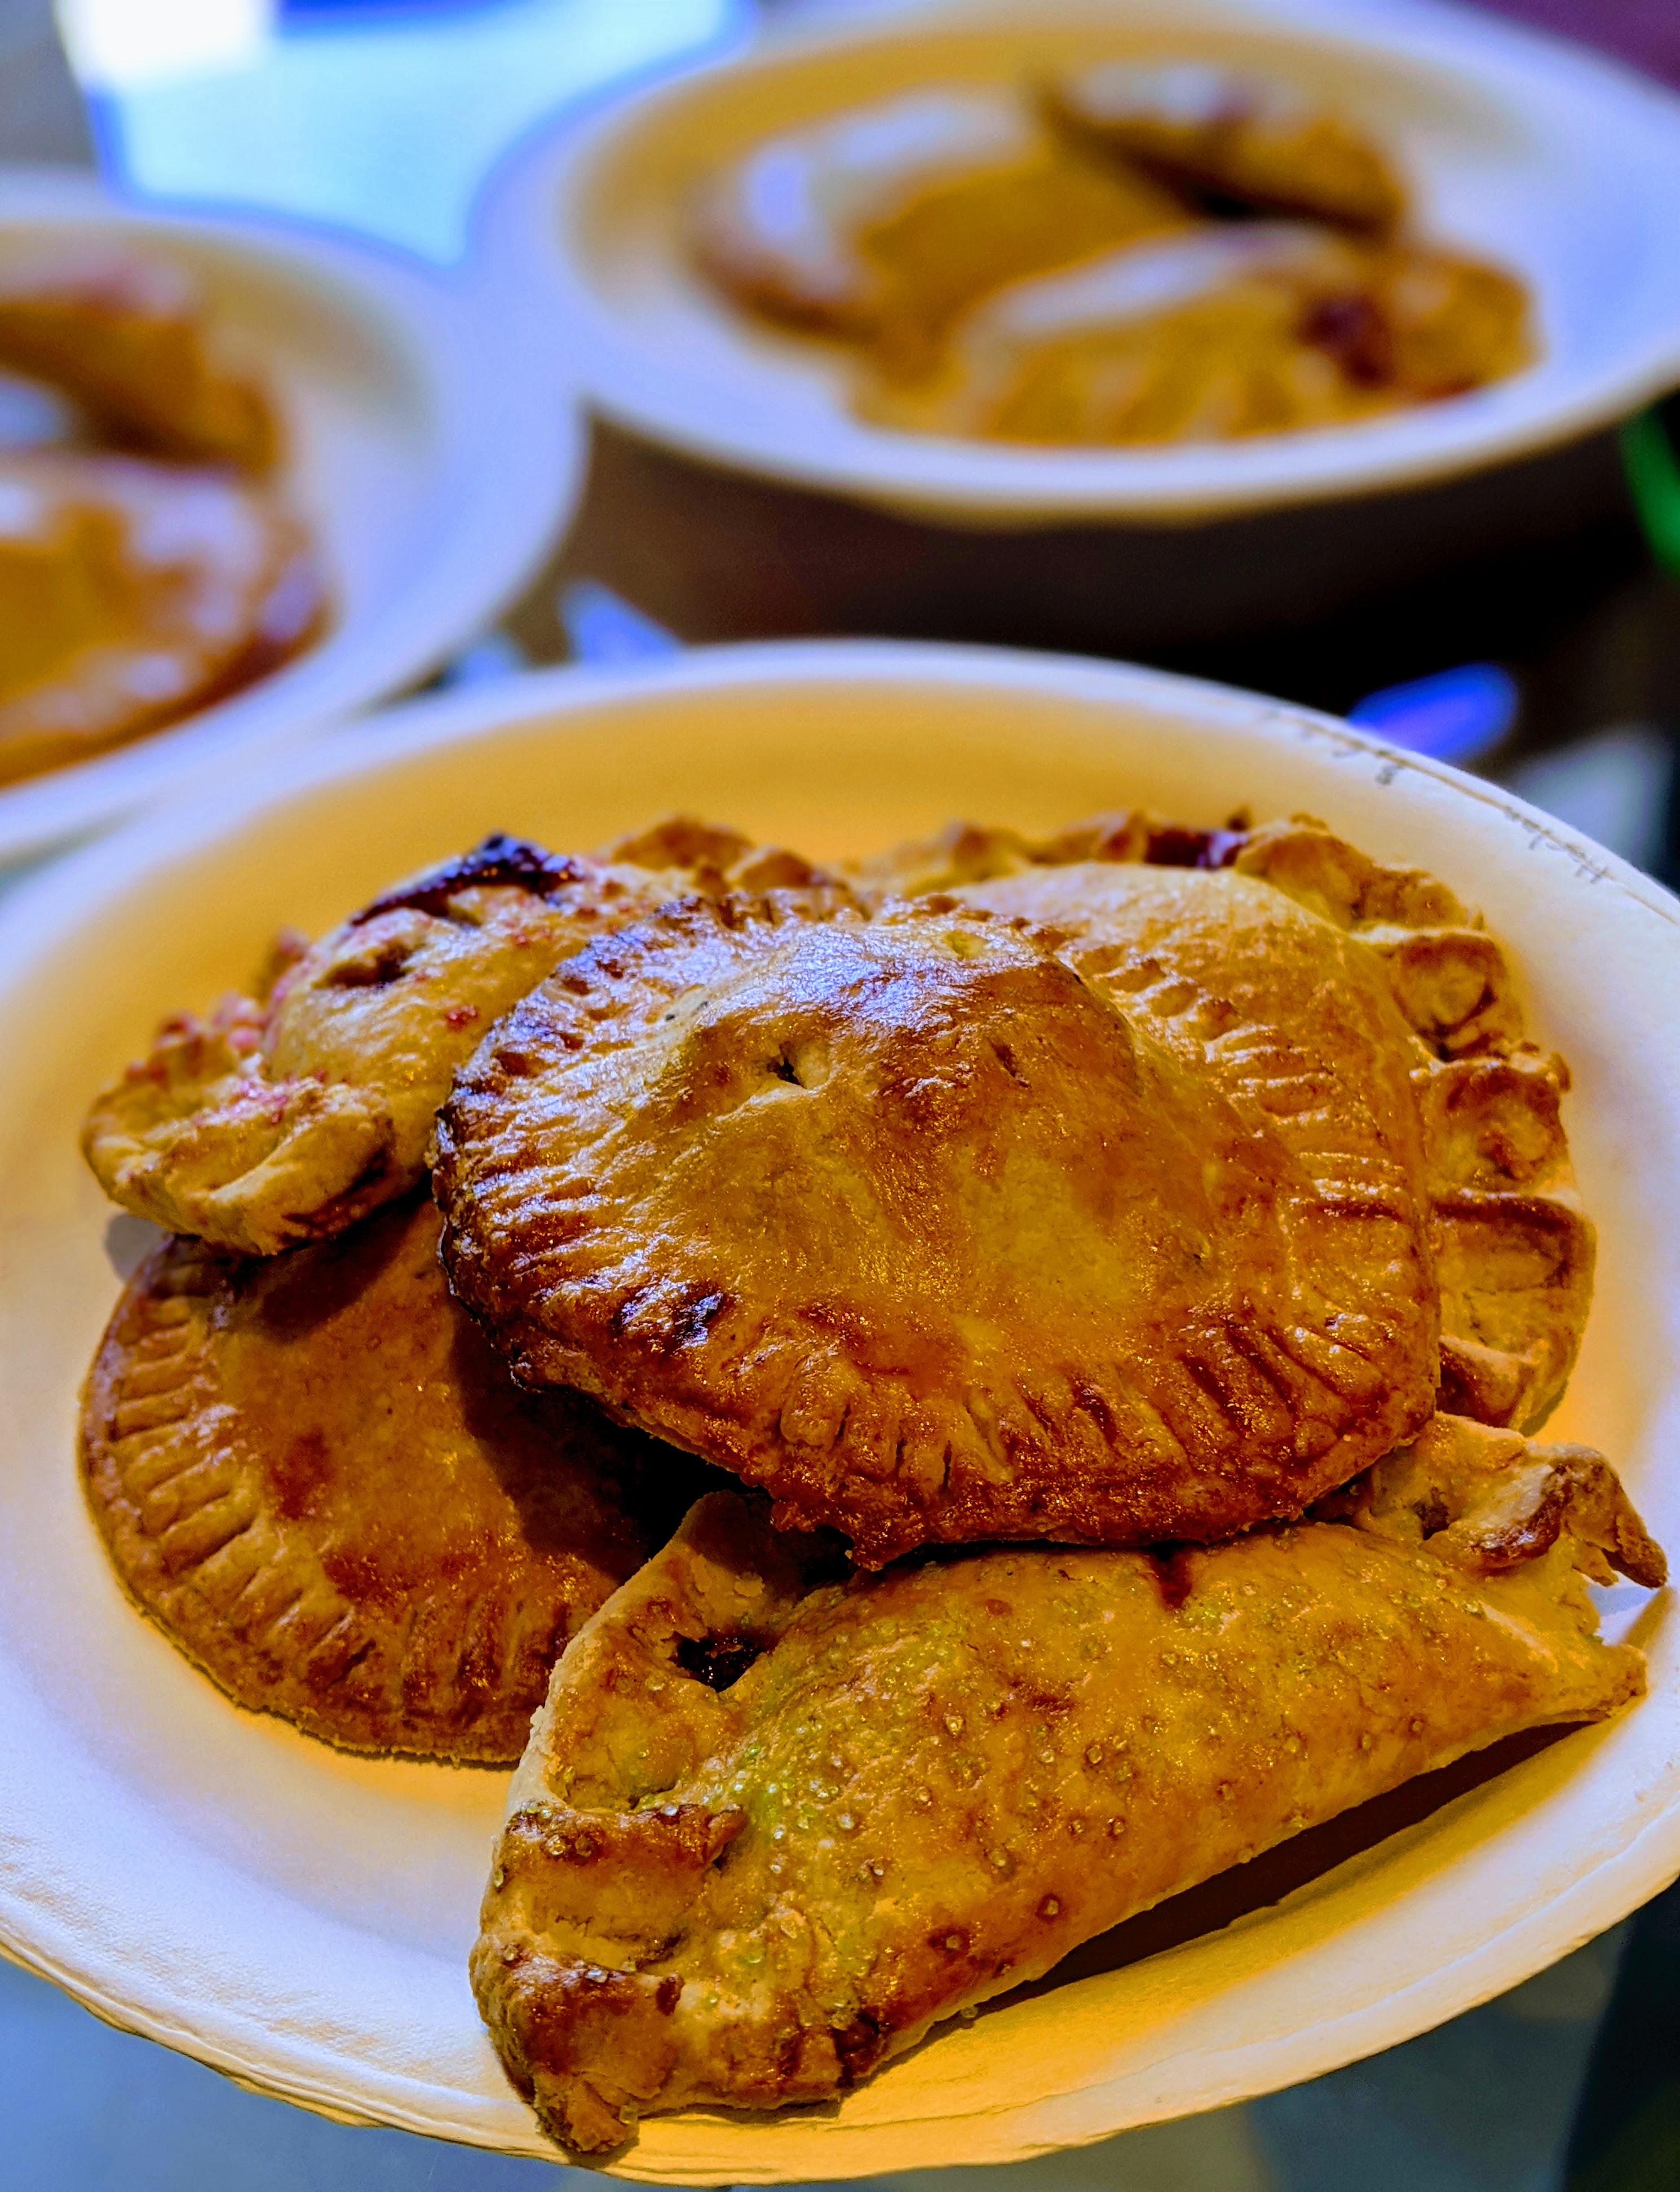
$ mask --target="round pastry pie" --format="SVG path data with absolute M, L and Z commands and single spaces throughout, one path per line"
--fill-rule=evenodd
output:
M 1440 883 L 1379 866 L 1310 821 L 1207 834 L 1115 817 L 1037 848 L 1006 832 L 963 831 L 944 847 L 910 848 L 857 878 L 876 917 L 789 922 L 750 901 L 690 901 L 561 965 L 475 1054 L 439 1116 L 437 1183 L 452 1282 L 529 1383 L 569 1385 L 770 1492 L 783 1527 L 837 1527 L 871 1566 L 929 1540 L 1210 1541 L 1304 1509 L 1414 1433 L 1437 1400 L 1491 1424 L 1534 1427 L 1563 1390 L 1590 1301 L 1593 1240 L 1575 1200 L 1557 1110 L 1567 1071 L 1527 1044 L 1499 948 Z
M 451 1302 L 437 1259 L 438 1215 L 428 1201 L 390 1207 L 340 1239 L 258 1262 L 178 1239 L 158 1247 L 129 1283 L 95 1360 L 83 1405 L 83 1465 L 89 1503 L 123 1585 L 142 1609 L 239 1704 L 278 1714 L 311 1734 L 353 1750 L 491 1762 L 518 1756 L 554 1660 L 574 1632 L 661 1540 L 682 1507 L 646 1484 L 640 1441 L 572 1396 L 523 1396 L 470 1319 Z
M 1432 1407 L 1439 1325 L 1410 1037 L 1377 959 L 1326 920 L 1280 921 L 1284 1023 L 1187 954 L 1140 1011 L 1124 985 L 1089 979 L 1028 928 L 944 899 L 860 920 L 786 921 L 749 902 L 689 902 L 563 964 L 482 1046 L 438 1117 L 436 1179 L 452 1282 L 529 1383 L 568 1384 L 770 1491 L 785 1527 L 837 1526 L 871 1567 L 929 1539 L 1209 1540 L 1303 1508 L 1413 1434 Z M 1175 1014 L 1245 1064 L 1225 1075 L 1162 1033 Z M 1226 876 L 1226 888 L 1296 911 L 1266 885 Z M 1327 1078 L 1351 1097 L 1325 1119 Z
M 1185 1060 L 1213 1074 L 1237 1106 L 1265 1111 L 1314 1165 L 1331 1157 L 1364 1097 L 1331 1032 L 1338 1000 L 1314 1001 L 1324 1041 L 1310 1067 L 1291 1049 L 1326 922 L 1343 933 L 1363 981 L 1379 969 L 1411 1035 L 1406 1048 L 1423 1138 L 1431 1249 L 1441 1298 L 1442 1407 L 1493 1425 L 1537 1430 L 1561 1395 L 1579 1349 L 1591 1298 L 1595 1240 L 1578 1198 L 1559 1110 L 1570 1080 L 1564 1059 L 1526 1041 L 1513 979 L 1498 944 L 1452 893 L 1430 876 L 1381 868 L 1308 817 L 1253 831 L 1192 833 L 1123 813 L 1033 845 L 1013 831 L 961 829 L 885 856 L 860 878 L 866 893 L 946 892 L 955 901 L 1048 927 L 1061 955 L 1100 991 L 1115 996 Z M 1220 999 L 1215 1022 L 1186 1001 Z

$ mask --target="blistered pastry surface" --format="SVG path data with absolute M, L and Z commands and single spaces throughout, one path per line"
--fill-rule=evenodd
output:
M 702 1501 L 670 1546 L 609 1603 L 563 1659 L 512 1790 L 472 1962 L 477 1996 L 509 2073 L 557 2138 L 586 2151 L 621 2144 L 641 2110 L 706 2104 L 756 2108 L 831 2098 L 948 2015 L 1048 1971 L 1070 1948 L 1158 1900 L 1419 1772 L 1524 1727 L 1608 1715 L 1643 1687 L 1641 1656 L 1596 1641 L 1563 1501 L 1550 1540 L 1491 1573 L 1469 1538 L 1391 1535 L 1383 1515 L 1296 1526 L 1178 1555 L 1012 1547 L 827 1582 L 809 1542 L 774 1537 L 730 1493 Z M 1524 1475 L 1523 1441 L 1489 1460 L 1477 1444 L 1501 1436 L 1441 1423 L 1408 1462 L 1404 1494 L 1485 1510 L 1490 1482 Z

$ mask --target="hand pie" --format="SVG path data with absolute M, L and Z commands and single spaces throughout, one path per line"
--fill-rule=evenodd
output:
M 700 270 L 738 304 L 786 325 L 869 345 L 885 369 L 899 374 L 923 370 L 943 329 L 969 303 L 1001 283 L 1060 265 L 1136 237 L 1186 225 L 1189 218 L 1173 194 L 1137 171 L 1126 171 L 1046 132 L 1026 103 L 1008 91 L 949 88 L 913 92 L 764 142 L 708 188 L 696 207 L 693 244 Z
M 1140 1551 L 997 1548 L 833 1582 L 809 1541 L 776 1538 L 731 1493 L 703 1499 L 672 1543 L 609 1601 L 561 1659 L 512 1788 L 471 1964 L 475 1991 L 508 2074 L 555 2138 L 588 2153 L 622 2144 L 641 2112 L 700 2105 L 754 2108 L 831 2099 L 947 2017 L 1049 1971 L 1070 1949 L 1137 1912 L 1418 1773 L 1523 1728 L 1607 1716 L 1643 1689 L 1642 1655 L 1602 1643 L 1580 1575 L 1608 1576 L 1607 1561 L 1654 1584 L 1663 1564 L 1600 1458 L 1437 1418 L 1414 1447 L 1379 1467 L 1340 1520 L 1287 1527 L 1163 1560 Z
M 0 368 L 44 380 L 73 399 L 102 437 L 140 453 L 190 464 L 231 465 L 249 472 L 270 470 L 280 455 L 281 432 L 273 407 L 260 381 L 225 357 L 203 314 L 201 300 L 191 278 L 175 265 L 101 252 L 20 260 L 0 268 Z
M 326 611 L 323 575 L 300 528 L 266 489 L 223 473 L 66 449 L 0 455 L 0 785 L 97 754 L 220 699 L 277 667 L 311 636 Z
M 335 1233 L 419 1179 L 433 1116 L 453 1074 L 497 1019 L 561 959 L 595 933 L 647 913 L 678 892 L 746 881 L 753 888 L 819 887 L 817 872 L 790 853 L 753 848 L 741 836 L 684 820 L 662 825 L 602 857 L 560 856 L 501 836 L 383 894 L 303 953 L 264 1001 L 228 998 L 208 1020 L 186 1014 L 163 1024 L 150 1054 L 94 1103 L 83 1131 L 83 1151 L 108 1195 L 139 1216 L 223 1246 L 262 1255 Z
M 1345 424 L 1477 387 L 1517 370 L 1530 357 L 1526 298 L 1520 284 L 1496 268 L 1425 246 L 1369 243 L 1295 222 L 1210 223 L 1087 259 L 1071 269 L 1001 286 L 954 323 L 936 364 L 915 380 L 880 373 L 859 383 L 860 414 L 904 430 L 1052 444 L 1154 444 L 1250 436 Z
M 769 1490 L 780 1527 L 837 1527 L 871 1567 L 924 1542 L 1003 1538 L 1118 1544 L 1213 1538 L 1303 1508 L 1414 1434 L 1431 1413 L 1437 1374 L 1437 1303 L 1409 1037 L 1379 962 L 1327 922 L 1297 922 L 1289 979 L 1299 998 L 1286 1076 L 1253 1065 L 1247 1101 L 1167 1040 L 1120 986 L 1087 981 L 1045 944 L 974 909 L 890 910 L 872 922 L 784 920 L 748 901 L 690 900 L 578 954 L 523 1002 L 462 1070 L 437 1121 L 435 1176 L 451 1282 L 529 1384 L 575 1385 L 620 1414 Z M 1239 1008 L 1185 983 L 1181 1005 L 1242 1050 Z M 1352 1102 L 1305 1134 L 1292 1113 L 1331 1073 Z
M 160 1246 L 130 1282 L 96 1357 L 83 1407 L 83 1459 L 88 1497 L 124 1587 L 168 1635 L 237 1702 L 350 1749 L 496 1761 L 517 1756 L 557 1651 L 665 1535 L 645 1502 L 641 1445 L 571 1396 L 525 1397 L 447 1290 L 437 1261 L 437 1212 L 426 1202 L 386 1210 L 340 1240 L 256 1263 L 180 1240 Z
M 1354 127 L 1287 88 L 1194 62 L 1146 67 L 1115 62 L 1039 87 L 928 86 L 763 140 L 707 187 L 693 220 L 693 251 L 700 271 L 735 304 L 783 325 L 854 345 L 851 402 L 860 418 L 899 431 L 1060 446 L 1165 444 L 1331 427 L 1467 391 L 1517 371 L 1534 354 L 1525 288 L 1500 268 L 1402 234 L 1407 193 L 1389 162 Z
M 1046 107 L 1058 126 L 1085 146 L 1108 152 L 1220 208 L 1297 214 L 1357 231 L 1386 232 L 1405 218 L 1404 184 L 1380 151 L 1340 116 L 1312 106 L 1287 86 L 1191 61 L 1148 66 L 1115 61 L 1052 83 L 1046 94 Z
M 953 899 L 1057 930 L 1063 956 L 1101 991 L 1113 994 L 1191 1063 L 1206 1066 L 1236 1104 L 1264 1108 L 1311 1163 L 1320 1145 L 1333 1149 L 1354 1091 L 1336 1066 L 1337 1039 L 1329 1026 L 1305 1079 L 1295 1036 L 1317 930 L 1330 923 L 1346 937 L 1335 948 L 1351 960 L 1375 959 L 1414 1036 L 1411 1073 L 1426 1143 L 1432 1252 L 1442 1301 L 1442 1407 L 1491 1423 L 1536 1430 L 1561 1395 L 1580 1344 L 1591 1299 L 1594 1235 L 1579 1202 L 1558 1111 L 1569 1068 L 1525 1041 L 1512 978 L 1498 945 L 1449 890 L 1421 872 L 1385 870 L 1306 817 L 1250 831 L 1194 833 L 1139 815 L 1117 815 L 1034 846 L 1013 831 L 957 828 L 940 841 L 884 855 L 859 877 L 865 892 L 947 890 Z

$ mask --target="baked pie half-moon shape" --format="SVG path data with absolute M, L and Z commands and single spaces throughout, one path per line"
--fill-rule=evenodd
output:
M 1524 285 L 1498 266 L 1400 233 L 1407 198 L 1399 176 L 1360 131 L 1284 86 L 1183 63 L 1100 67 L 1040 86 L 929 85 L 784 130 L 752 147 L 700 192 L 690 224 L 697 267 L 725 296 L 766 320 L 854 345 L 853 406 L 863 420 L 900 431 L 1051 445 L 1149 445 L 1341 425 L 1468 391 L 1528 364 L 1534 351 Z
M 586 939 L 697 888 L 829 891 L 833 887 L 797 856 L 682 818 L 595 855 L 557 855 L 526 841 L 499 836 L 386 892 L 293 959 L 263 999 L 230 996 L 208 1018 L 185 1013 L 163 1023 L 149 1054 L 94 1101 L 83 1127 L 83 1153 L 108 1195 L 125 1208 L 172 1230 L 247 1253 L 266 1254 L 335 1233 L 414 1184 L 421 1174 L 433 1116 L 454 1073 L 504 1011 Z
M 1114 61 L 1051 83 L 1044 91 L 1045 108 L 1057 127 L 1091 148 L 1111 154 L 1224 209 L 1295 214 L 1358 231 L 1387 232 L 1403 220 L 1408 207 L 1404 183 L 1381 151 L 1340 114 L 1312 104 L 1290 86 L 1194 61 L 1144 66 Z
M 328 606 L 323 573 L 301 527 L 266 486 L 230 473 L 71 448 L 0 454 L 0 785 L 94 756 L 252 684 L 296 653 L 319 629 Z
M 1565 1061 L 1526 1042 L 1514 979 L 1499 944 L 1443 885 L 1420 871 L 1383 868 L 1308 817 L 1249 830 L 1200 832 L 1131 813 L 1110 816 L 1033 844 L 1013 831 L 961 827 L 869 864 L 864 891 L 933 892 L 1059 931 L 1062 954 L 1099 988 L 1116 994 L 1189 1060 L 1202 1059 L 1236 1103 L 1264 1107 L 1305 1153 L 1331 1147 L 1359 1093 L 1327 1049 L 1303 1077 L 1291 1030 L 1299 1014 L 1302 947 L 1327 926 L 1339 932 L 1346 960 L 1378 963 L 1411 1034 L 1411 1077 L 1425 1135 L 1431 1245 L 1442 1303 L 1442 1406 L 1486 1422 L 1536 1430 L 1563 1393 L 1591 1307 L 1593 1230 L 1579 1202 L 1559 1110 L 1569 1079 Z
M 731 1493 L 701 1500 L 672 1542 L 609 1601 L 562 1658 L 512 1787 L 471 1963 L 475 1991 L 506 2069 L 552 2136 L 585 2152 L 621 2145 L 641 2113 L 700 2105 L 759 2109 L 831 2099 L 948 2017 L 1047 1972 L 1072 1948 L 1135 1913 L 1399 1783 L 1523 1728 L 1606 1717 L 1643 1689 L 1641 1653 L 1601 1642 L 1581 1576 L 1660 1581 L 1663 1562 L 1600 1458 L 1440 1419 L 1346 1501 L 1346 1519 L 1288 1526 L 1163 1559 L 1144 1551 L 1003 1547 L 832 1581 L 809 1541 L 775 1536 Z
M 270 470 L 281 454 L 282 432 L 270 396 L 259 378 L 231 357 L 209 323 L 197 285 L 179 265 L 94 248 L 24 257 L 0 265 L 0 368 L 47 381 L 71 398 L 104 437 L 137 452 L 181 463 L 230 465 L 249 472 Z
M 1005 283 L 960 317 L 929 370 L 913 379 L 866 375 L 856 391 L 860 415 L 906 431 L 1048 444 L 1160 444 L 1300 431 L 1361 421 L 1404 406 L 1457 395 L 1517 371 L 1532 356 L 1526 291 L 1503 269 L 1429 245 L 1408 242 L 1378 244 L 1298 220 L 1211 222 L 1129 243 L 1068 268 Z
M 518 1756 L 557 1653 L 664 1536 L 644 1497 L 642 1445 L 574 1397 L 523 1396 L 470 1319 L 450 1300 L 437 1259 L 438 1215 L 429 1202 L 386 1209 L 337 1241 L 256 1261 L 180 1239 L 164 1243 L 141 1264 L 114 1315 L 92 1370 L 82 1421 L 86 1493 L 123 1584 L 145 1613 L 234 1700 L 347 1748 L 491 1761 Z
M 864 344 L 890 374 L 924 369 L 946 326 L 967 306 L 995 287 L 1146 236 L 1188 226 L 1190 215 L 1170 189 L 1047 128 L 1027 100 L 1008 88 L 954 86 L 919 88 L 767 139 L 708 183 L 696 199 L 690 229 L 699 269 L 734 302 L 783 325 Z
M 462 1071 L 438 1119 L 434 1173 L 451 1282 L 530 1384 L 566 1384 L 770 1492 L 780 1527 L 840 1528 L 871 1567 L 924 1542 L 1003 1538 L 1125 1544 L 1215 1538 L 1303 1508 L 1416 1432 L 1434 1404 L 1438 1317 L 1409 1036 L 1379 962 L 1329 923 L 1301 921 L 1291 972 L 1298 1077 L 1334 1070 L 1354 1099 L 1314 1138 L 1294 1132 L 1289 1099 L 1242 1105 L 1116 986 L 1088 980 L 1044 943 L 977 909 L 897 910 L 873 919 L 786 920 L 750 901 L 691 899 L 568 960 L 502 1022 Z

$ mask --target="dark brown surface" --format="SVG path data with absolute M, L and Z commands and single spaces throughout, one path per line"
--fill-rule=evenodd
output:
M 776 484 L 687 460 L 597 420 L 584 502 L 559 558 L 510 619 L 510 629 L 535 659 L 555 659 L 566 651 L 554 604 L 558 587 L 580 576 L 599 579 L 689 642 L 840 633 L 981 641 L 1135 657 L 1341 709 L 1371 688 L 1471 657 L 1551 654 L 1570 644 L 1582 619 L 1643 566 L 1643 549 L 1628 512 L 1614 437 L 1602 435 L 1479 480 L 1196 526 L 1060 526 L 1014 533 L 934 526 L 863 503 Z
M 589 866 L 569 855 L 557 855 L 527 841 L 496 832 L 466 853 L 444 862 L 375 899 L 347 919 L 346 926 L 354 928 L 391 911 L 410 910 L 432 915 L 444 915 L 453 897 L 464 890 L 509 885 L 537 898 L 548 898 L 564 887 L 589 880 Z

